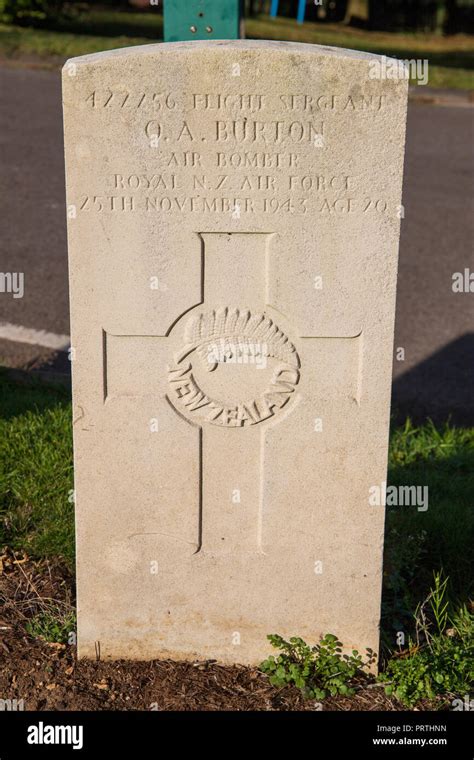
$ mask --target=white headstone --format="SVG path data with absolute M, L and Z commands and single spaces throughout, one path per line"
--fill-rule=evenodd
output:
M 385 482 L 407 87 L 405 79 L 381 79 L 377 56 L 352 51 L 292 43 L 239 41 L 158 44 L 86 56 L 68 61 L 63 70 L 72 328 L 79 656 L 109 658 L 212 658 L 228 662 L 258 663 L 268 652 L 267 634 L 298 635 L 313 643 L 326 632 L 336 633 L 347 647 L 378 649 L 384 509 L 369 505 L 369 488 Z

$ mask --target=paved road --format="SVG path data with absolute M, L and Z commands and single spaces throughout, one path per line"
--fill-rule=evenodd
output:
M 410 412 L 417 418 L 429 413 L 439 420 L 450 411 L 457 422 L 474 424 L 474 294 L 453 294 L 451 287 L 452 274 L 468 267 L 474 272 L 474 217 L 472 204 L 474 167 L 473 144 L 474 108 L 448 107 L 411 103 L 409 109 L 404 198 L 406 214 L 402 229 L 395 344 L 405 349 L 405 361 L 394 363 L 394 403 L 401 413 Z M 0 68 L 0 87 L 3 106 L 0 121 L 0 144 L 2 171 L 0 190 L 2 209 L 0 219 L 0 271 L 23 271 L 29 298 L 0 297 L 0 321 L 62 334 L 69 332 L 62 134 L 59 75 L 54 72 L 21 68 Z M 25 365 L 43 354 L 33 347 L 0 340 L 0 364 Z

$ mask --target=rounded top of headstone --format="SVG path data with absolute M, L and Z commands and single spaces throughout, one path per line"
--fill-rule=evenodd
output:
M 227 50 L 237 52 L 253 52 L 267 54 L 290 54 L 309 55 L 327 58 L 342 59 L 353 59 L 359 61 L 368 61 L 385 57 L 366 52 L 338 47 L 287 41 L 253 40 L 197 40 L 162 43 L 156 43 L 145 45 L 120 48 L 72 58 L 66 61 L 65 68 L 72 61 L 76 61 L 82 64 L 108 62 L 112 59 L 131 57 L 135 58 L 174 53 L 188 53 L 192 52 L 201 53 L 214 50 Z

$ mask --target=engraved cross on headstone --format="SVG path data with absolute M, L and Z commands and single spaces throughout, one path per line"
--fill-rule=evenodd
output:
M 195 516 L 196 535 L 190 551 L 220 554 L 234 551 L 265 552 L 263 486 L 265 463 L 265 434 L 268 427 L 277 424 L 292 412 L 303 392 L 317 417 L 318 403 L 333 385 L 337 392 L 357 399 L 358 334 L 337 337 L 302 335 L 298 329 L 298 315 L 284 315 L 270 305 L 269 286 L 272 233 L 200 233 L 202 262 L 201 300 L 174 321 L 165 335 L 117 335 L 111 331 L 104 331 L 104 398 L 108 401 L 122 397 L 153 394 L 165 401 L 181 419 L 183 424 L 198 429 L 197 457 L 200 483 L 199 515 Z M 340 379 L 305 377 L 305 357 L 313 350 L 325 356 L 332 351 L 337 360 L 335 366 L 348 368 Z M 136 374 L 134 363 L 141 364 L 141 395 L 132 379 Z M 182 520 L 191 520 L 189 513 Z

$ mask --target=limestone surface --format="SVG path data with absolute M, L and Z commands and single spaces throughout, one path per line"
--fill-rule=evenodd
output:
M 384 517 L 383 507 L 369 505 L 369 488 L 386 480 L 393 335 L 407 91 L 407 79 L 383 79 L 377 56 L 347 50 L 284 42 L 220 41 L 147 45 L 71 59 L 63 69 L 63 84 L 72 329 L 79 656 L 94 658 L 210 658 L 225 662 L 258 663 L 269 653 L 267 634 L 298 635 L 315 644 L 322 633 L 333 632 L 350 648 L 378 650 Z

